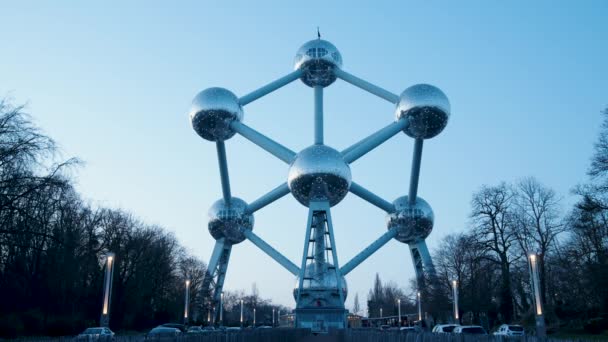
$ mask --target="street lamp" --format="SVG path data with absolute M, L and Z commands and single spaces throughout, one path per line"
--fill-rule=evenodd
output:
M 421 292 L 419 291 L 417 292 L 418 306 L 418 320 L 421 321 L 422 321 L 422 317 L 421 300 Z
M 535 254 L 529 254 L 530 271 L 530 275 L 534 296 L 536 331 L 538 337 L 546 337 L 546 327 L 544 317 L 542 301 L 538 268 L 538 256 Z
M 224 294 L 225 293 L 221 292 L 220 305 L 220 325 L 224 326 L 223 325 L 223 308 Z
M 111 301 L 112 283 L 113 277 L 113 273 L 115 261 L 115 254 L 110 252 L 106 254 L 106 271 L 104 277 L 104 294 L 103 299 L 102 312 L 100 320 L 100 326 L 105 327 L 109 327 L 109 320 Z
M 275 324 L 275 308 L 273 308 L 272 311 L 272 325 L 274 328 Z
M 188 278 L 185 282 L 185 296 L 184 315 L 184 324 L 186 325 L 188 324 L 189 308 L 189 299 L 190 285 L 190 281 Z
M 380 308 L 380 318 L 384 317 L 383 316 L 383 308 Z
M 398 321 L 399 319 L 398 325 L 400 328 L 401 324 L 401 299 L 399 299 L 397 300 L 398 304 Z
M 240 324 L 242 329 L 243 325 L 243 320 L 244 316 L 243 318 L 244 311 L 243 306 L 244 302 L 242 298 L 240 301 Z
M 458 282 L 455 280 L 452 281 L 453 295 L 453 300 L 454 318 L 456 323 L 458 323 L 459 319 L 458 299 Z
M 255 328 L 256 322 L 256 309 L 254 306 L 253 311 L 253 325 Z

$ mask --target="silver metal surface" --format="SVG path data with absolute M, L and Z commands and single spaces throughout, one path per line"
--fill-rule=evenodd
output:
M 199 136 L 207 140 L 214 141 L 226 140 L 234 136 L 235 132 L 229 126 L 230 122 L 235 121 L 242 121 L 243 117 L 243 111 L 238 99 L 233 93 L 223 88 L 216 87 L 206 89 L 197 94 L 193 101 L 189 115 L 193 128 Z
M 228 167 L 227 163 L 226 150 L 224 141 L 216 141 L 216 147 L 220 172 L 220 176 L 222 189 L 223 198 L 226 203 L 230 203 L 231 199 L 231 193 L 229 177 Z
M 369 257 L 393 238 L 394 238 L 398 230 L 390 230 L 385 233 L 379 238 L 373 242 L 361 252 L 354 257 L 348 262 L 343 266 L 340 269 L 341 274 L 344 276 L 346 275 Z
M 412 158 L 412 162 L 410 178 L 410 185 L 408 197 L 409 197 L 410 205 L 414 205 L 416 201 L 419 182 L 419 178 L 421 165 L 422 152 L 424 140 L 418 137 L 415 141 L 413 157 Z
M 239 133 L 239 134 L 286 163 L 291 163 L 296 155 L 293 151 L 273 140 L 260 133 L 248 126 L 238 121 L 231 121 L 230 128 Z
M 387 225 L 388 229 L 394 229 L 398 231 L 395 239 L 401 242 L 410 244 L 415 243 L 424 239 L 431 233 L 434 221 L 434 214 L 429 204 L 420 197 L 417 198 L 414 205 L 410 205 L 408 196 L 404 196 L 395 200 L 393 204 L 395 207 L 395 212 L 387 214 Z
M 314 89 L 314 141 L 315 144 L 324 144 L 324 129 L 323 106 L 323 87 L 319 86 L 315 86 Z
M 366 189 L 357 183 L 353 181 L 351 182 L 350 191 L 357 196 L 388 213 L 394 212 L 395 208 L 393 204 L 383 199 L 372 192 Z
M 398 120 L 405 117 L 409 118 L 410 124 L 404 131 L 409 137 L 416 138 L 428 139 L 437 135 L 446 127 L 450 114 L 450 104 L 446 95 L 439 88 L 426 84 L 418 84 L 408 88 L 401 93 L 399 102 L 396 109 L 396 119 Z
M 245 230 L 244 234 L 249 241 L 250 241 L 291 273 L 296 276 L 298 276 L 300 269 L 292 262 L 275 249 L 254 233 L 250 230 Z
M 254 218 L 252 214 L 247 213 L 247 203 L 237 197 L 232 197 L 230 203 L 227 205 L 223 199 L 216 201 L 209 210 L 208 215 L 209 219 L 208 226 L 209 231 L 213 238 L 217 240 L 224 238 L 227 244 L 237 244 L 245 240 L 246 236 L 244 234 L 244 230 L 252 230 L 254 223 Z
M 409 121 L 406 119 L 395 121 L 367 137 L 356 143 L 342 152 L 345 161 L 350 164 L 386 141 L 409 126 Z
M 327 87 L 337 79 L 333 69 L 338 69 L 342 67 L 342 58 L 340 53 L 334 45 L 327 41 L 320 39 L 316 39 L 308 42 L 300 47 L 296 54 L 294 62 L 294 70 L 304 70 L 301 80 L 307 85 L 311 87 L 318 86 Z
M 302 204 L 308 207 L 311 201 L 323 201 L 327 200 L 332 207 L 340 202 L 348 193 L 351 182 L 351 172 L 350 168 L 339 152 L 325 145 L 313 145 L 303 150 L 297 154 L 289 169 L 288 176 L 288 185 L 294 197 Z
M 337 77 L 347 82 L 368 92 L 392 103 L 397 104 L 399 100 L 399 96 L 389 91 L 355 76 L 339 68 L 335 68 L 334 72 Z
M 250 93 L 243 96 L 239 99 L 239 103 L 242 107 L 284 86 L 296 80 L 302 76 L 302 70 L 295 70 L 289 74 L 274 81 Z

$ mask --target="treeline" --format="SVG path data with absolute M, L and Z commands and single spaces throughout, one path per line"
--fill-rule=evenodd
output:
M 449 317 L 451 308 L 451 281 L 456 280 L 459 285 L 461 318 L 467 322 L 493 325 L 506 322 L 518 322 L 532 325 L 534 321 L 532 289 L 529 277 L 528 254 L 538 254 L 541 292 L 550 331 L 565 327 L 574 328 L 585 327 L 588 331 L 597 332 L 608 328 L 608 110 L 604 110 L 601 134 L 597 142 L 588 172 L 590 177 L 586 184 L 576 186 L 573 191 L 577 201 L 571 208 L 566 208 L 561 198 L 550 188 L 533 178 L 527 178 L 511 184 L 484 185 L 471 197 L 471 226 L 463 232 L 446 236 L 432 256 L 439 275 L 427 309 L 443 320 Z
M 76 333 L 88 326 L 98 325 L 102 303 L 102 286 L 106 252 L 116 253 L 110 326 L 114 330 L 139 330 L 170 321 L 181 321 L 184 303 L 185 279 L 191 279 L 192 312 L 198 314 L 196 309 L 200 303 L 199 288 L 206 269 L 203 262 L 188 254 L 172 234 L 161 227 L 142 222 L 126 211 L 95 207 L 87 203 L 75 190 L 69 174 L 79 161 L 73 159 L 58 163 L 56 144 L 38 129 L 20 107 L 15 107 L 3 100 L 0 104 L 0 338 L 27 334 L 64 335 Z

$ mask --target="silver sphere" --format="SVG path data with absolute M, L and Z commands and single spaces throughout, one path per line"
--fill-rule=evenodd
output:
M 450 104 L 446 95 L 439 88 L 426 84 L 418 84 L 405 89 L 400 96 L 400 100 L 396 109 L 396 119 L 398 120 L 405 117 L 409 118 L 409 126 L 404 131 L 409 137 L 416 138 L 428 139 L 437 135 L 446 127 L 450 114 Z
M 319 267 L 316 263 L 311 263 L 306 266 L 305 274 L 305 278 L 302 285 L 304 291 L 323 291 L 329 289 L 339 289 L 342 291 L 343 299 L 346 300 L 348 293 L 348 288 L 346 280 L 344 276 L 341 276 L 341 280 L 339 284 L 335 270 L 330 268 L 332 264 L 327 263 Z M 299 288 L 299 277 L 296 277 L 293 293 L 294 299 L 297 299 Z
M 294 197 L 302 204 L 308 207 L 310 202 L 317 201 L 328 201 L 331 207 L 341 201 L 347 194 L 349 190 L 351 182 L 351 171 L 349 166 L 343 159 L 341 153 L 325 145 L 313 145 L 303 150 L 297 154 L 295 159 L 290 166 L 288 174 L 288 185 Z
M 227 243 L 233 244 L 237 244 L 245 240 L 244 230 L 252 230 L 254 223 L 254 219 L 253 215 L 246 212 L 247 207 L 247 203 L 240 198 L 232 197 L 228 206 L 223 199 L 216 201 L 209 210 L 208 214 L 209 218 L 208 227 L 210 233 L 216 241 L 224 237 Z
M 235 120 L 240 121 L 243 119 L 243 111 L 236 95 L 226 89 L 217 87 L 213 87 L 204 90 L 197 94 L 193 101 L 189 115 L 193 128 L 202 138 L 212 141 L 222 141 L 231 138 L 235 133 L 229 126 L 231 122 Z
M 336 79 L 334 68 L 342 68 L 342 58 L 340 53 L 332 43 L 321 39 L 315 39 L 304 44 L 298 51 L 295 57 L 295 70 L 302 69 L 304 70 L 301 80 L 307 85 L 311 87 L 318 86 L 326 87 L 333 83 Z
M 394 238 L 401 242 L 410 244 L 424 240 L 431 233 L 434 222 L 434 214 L 429 204 L 421 198 L 417 197 L 416 202 L 413 206 L 409 204 L 408 196 L 404 196 L 397 199 L 393 202 L 396 211 L 387 215 L 387 225 L 388 229 L 396 229 L 398 233 Z

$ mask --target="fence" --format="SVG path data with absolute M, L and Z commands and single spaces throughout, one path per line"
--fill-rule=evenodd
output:
M 399 331 L 383 331 L 371 329 L 356 329 L 332 330 L 329 334 L 314 336 L 309 329 L 281 328 L 263 329 L 207 333 L 194 335 L 187 334 L 177 337 L 148 338 L 144 335 L 119 336 L 107 341 L 100 339 L 93 340 L 89 339 L 77 339 L 70 337 L 50 338 L 38 337 L 23 338 L 9 341 L 14 342 L 263 342 L 293 342 L 325 341 L 348 342 L 595 342 L 599 340 L 539 338 L 533 336 L 513 337 L 486 335 L 446 334 L 405 332 Z

